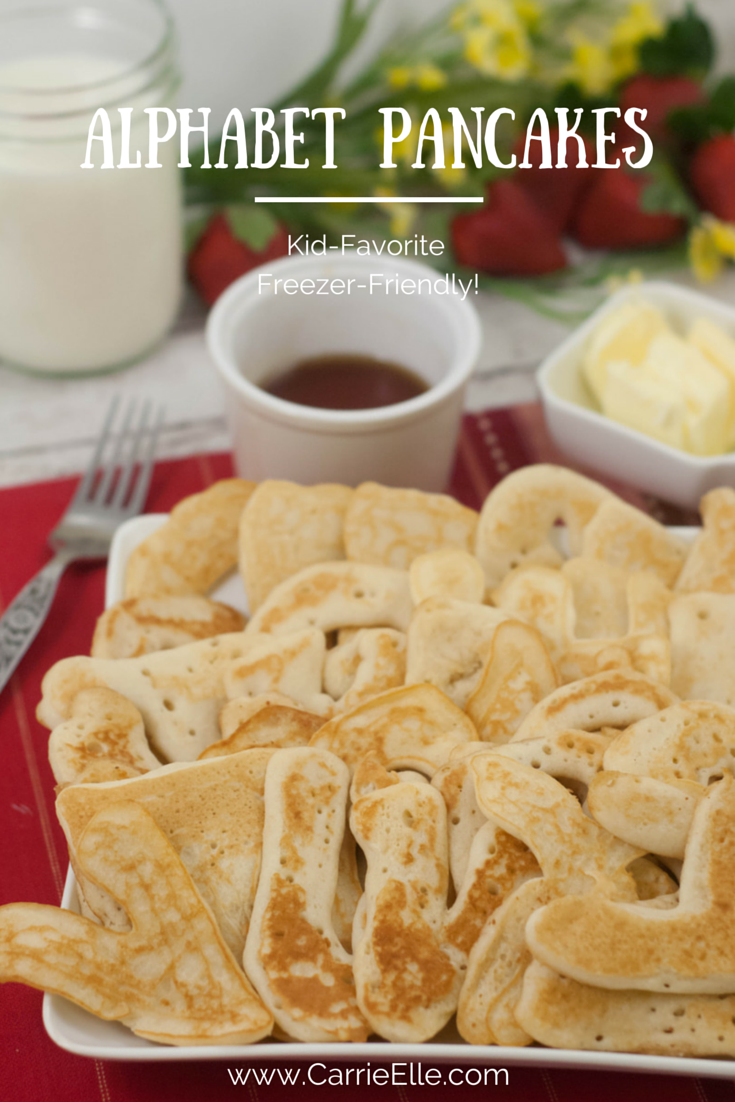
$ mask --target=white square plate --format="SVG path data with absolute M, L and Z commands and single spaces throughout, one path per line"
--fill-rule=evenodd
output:
M 46 994 L 43 1003 L 43 1020 L 47 1033 L 56 1044 L 73 1053 L 99 1059 L 133 1061 L 169 1061 L 235 1059 L 240 1063 L 268 1061 L 322 1061 L 326 1064 L 366 1060 L 421 1062 L 425 1067 L 442 1063 L 469 1063 L 480 1067 L 545 1066 L 669 1074 L 735 1079 L 735 1060 L 697 1059 L 527 1047 L 472 1046 L 463 1042 L 452 1025 L 442 1032 L 441 1038 L 424 1044 L 392 1044 L 384 1042 L 353 1044 L 317 1044 L 283 1043 L 268 1040 L 249 1046 L 223 1046 L 173 1047 L 158 1045 L 138 1037 L 120 1023 L 102 1021 L 60 996 Z M 109 560 L 106 594 L 107 606 L 122 598 L 126 561 L 132 549 L 166 520 L 166 515 L 147 515 L 130 520 L 119 529 L 114 539 Z M 232 576 L 216 591 L 215 596 L 245 610 L 245 597 L 239 577 Z M 70 868 L 61 906 L 78 912 L 75 880 Z M 678 533 L 691 539 L 694 529 L 677 529 Z

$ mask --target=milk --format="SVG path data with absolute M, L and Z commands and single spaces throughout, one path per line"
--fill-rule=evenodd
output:
M 110 118 L 119 117 L 112 106 L 134 106 L 131 149 L 145 148 L 147 119 L 141 107 L 159 105 L 160 101 L 141 97 L 139 80 L 122 61 L 102 55 L 73 53 L 32 56 L 0 65 L 0 360 L 34 371 L 68 374 L 112 369 L 140 357 L 164 336 L 176 315 L 181 285 L 181 197 L 176 152 L 161 146 L 162 169 L 82 170 L 89 122 L 97 106 L 110 106 Z

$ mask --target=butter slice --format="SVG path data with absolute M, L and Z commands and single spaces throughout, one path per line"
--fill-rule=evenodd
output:
M 708 358 L 711 363 L 719 370 L 728 381 L 730 392 L 728 450 L 735 447 L 735 341 L 720 326 L 708 319 L 700 317 L 693 324 L 688 335 L 688 341 Z
M 609 418 L 681 450 L 686 447 L 686 418 L 687 412 L 685 400 L 670 384 L 663 383 L 626 361 L 611 361 L 607 367 L 605 383 L 601 398 L 602 411 Z
M 668 328 L 666 318 L 659 310 L 644 299 L 630 298 L 619 307 L 603 318 L 590 337 L 583 364 L 584 375 L 591 389 L 601 404 L 609 365 L 613 362 L 624 361 L 634 367 L 640 365 L 646 357 L 651 340 L 658 334 L 666 332 Z
M 641 367 L 642 372 L 681 395 L 686 405 L 685 432 L 685 449 L 693 454 L 703 456 L 721 454 L 727 450 L 730 431 L 730 389 L 726 378 L 696 347 L 669 331 L 658 335 L 651 341 L 647 355 Z

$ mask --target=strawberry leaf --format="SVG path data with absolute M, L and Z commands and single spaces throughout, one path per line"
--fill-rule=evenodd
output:
M 640 196 L 640 206 L 643 211 L 651 214 L 666 213 L 692 221 L 696 221 L 699 214 L 698 208 L 669 162 L 661 158 L 655 158 L 647 170 L 647 175 L 650 179 Z
M 278 229 L 278 223 L 270 211 L 254 205 L 236 204 L 224 208 L 228 224 L 233 235 L 244 243 L 255 252 L 260 252 L 264 250 Z
M 681 16 L 670 19 L 663 36 L 644 39 L 639 48 L 640 63 L 644 71 L 657 76 L 684 75 L 701 78 L 709 71 L 714 61 L 715 51 L 714 39 L 707 23 L 697 14 L 692 5 L 688 5 L 685 11 Z
M 670 113 L 668 120 L 670 127 L 685 143 L 699 143 L 719 133 L 730 133 L 735 127 L 735 76 L 726 76 L 720 80 L 705 103 L 677 109 Z

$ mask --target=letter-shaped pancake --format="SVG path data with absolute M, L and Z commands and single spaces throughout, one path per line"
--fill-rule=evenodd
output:
M 353 493 L 350 488 L 337 484 L 303 486 L 287 481 L 265 480 L 254 491 L 241 515 L 239 538 L 239 563 L 251 613 L 257 610 L 275 587 L 302 569 L 315 563 L 344 559 L 343 524 L 345 511 Z
M 534 856 L 522 842 L 493 823 L 485 821 L 473 838 L 469 850 L 465 874 L 454 903 L 447 913 L 443 928 L 445 940 L 466 958 L 489 918 L 515 889 L 528 880 L 541 875 L 541 870 Z
M 409 570 L 409 576 L 412 598 L 416 606 L 430 597 L 442 596 L 474 603 L 482 603 L 485 593 L 485 579 L 483 570 L 476 558 L 468 552 L 456 547 L 446 547 L 421 555 L 414 559 Z
M 248 1044 L 270 1033 L 273 1019 L 247 982 L 178 856 L 147 811 L 135 803 L 123 800 L 99 812 L 89 823 L 79 843 L 77 857 L 84 872 L 114 897 L 130 918 L 131 930 L 124 932 L 111 931 L 90 920 L 59 908 L 31 903 L 13 903 L 0 908 L 0 982 L 19 981 L 61 994 L 105 1020 L 120 1020 L 139 1035 L 153 1041 L 175 1045 Z
M 603 757 L 610 741 L 605 735 L 572 729 L 550 733 L 547 737 L 522 740 L 493 748 L 493 752 L 500 756 L 543 771 L 552 777 L 576 782 L 586 788 L 603 767 Z
M 349 783 L 349 770 L 335 755 L 313 748 L 295 748 L 276 751 L 267 768 L 265 794 L 266 815 L 263 836 L 263 861 L 244 957 L 246 972 L 284 1033 L 303 1041 L 363 1041 L 370 1031 L 356 1003 L 351 957 L 342 946 L 332 925 L 332 910 L 335 897 Z
M 574 596 L 571 582 L 561 570 L 535 564 L 529 564 L 510 572 L 492 594 L 495 605 L 509 616 L 526 623 L 540 633 L 552 656 L 564 650 L 574 636 L 575 626 Z
M 83 833 L 92 816 L 118 800 L 132 800 L 147 810 L 173 845 L 218 924 L 224 938 L 238 961 L 241 956 L 256 888 L 261 855 L 265 772 L 273 750 L 258 748 L 215 761 L 168 766 L 140 777 L 113 783 L 70 785 L 57 798 L 56 811 L 68 842 L 71 861 L 76 873 L 84 911 L 112 929 L 127 929 L 127 917 L 113 899 L 84 874 L 76 853 Z
M 521 997 L 515 1012 L 520 1023 L 535 1040 L 552 1047 L 577 1049 L 617 1051 L 672 1056 L 707 1057 L 735 1057 L 735 996 L 687 996 L 638 991 L 613 991 L 581 984 L 562 976 L 534 961 L 526 970 Z
M 486 819 L 477 802 L 472 758 L 492 752 L 505 760 L 509 759 L 569 782 L 574 781 L 585 790 L 602 765 L 602 758 L 609 741 L 605 736 L 573 730 L 555 733 L 546 738 L 533 739 L 491 748 L 479 741 L 455 748 L 450 759 L 432 778 L 432 784 L 442 792 L 448 810 L 450 861 L 453 882 L 458 895 L 468 875 L 468 859 L 473 840 Z M 502 855 L 502 845 L 497 845 L 498 852 Z
M 223 739 L 228 738 L 235 733 L 251 718 L 259 711 L 268 707 L 277 706 L 296 708 L 296 702 L 291 698 L 277 691 L 271 691 L 251 696 L 233 697 L 222 709 L 219 716 L 219 724 Z
M 735 783 L 728 773 L 701 798 L 688 838 L 680 885 L 679 906 L 665 909 L 613 902 L 598 895 L 557 900 L 532 917 L 527 927 L 527 940 L 535 959 L 578 981 L 612 989 L 631 989 L 698 994 L 725 994 L 735 991 Z
M 128 560 L 125 583 L 125 597 L 160 596 L 171 594 L 206 594 L 220 578 L 237 564 L 238 527 L 242 511 L 257 484 L 239 479 L 226 479 L 215 483 L 203 492 L 185 498 L 174 507 L 167 522 L 133 550 Z
M 128 658 L 180 646 L 197 640 L 228 633 L 242 632 L 246 618 L 234 608 L 199 595 L 193 595 L 148 596 L 120 601 L 108 608 L 98 619 L 91 648 L 91 657 L 106 658 Z
M 151 751 L 147 741 L 142 718 L 137 708 L 123 696 L 108 688 L 93 688 L 81 691 L 74 700 L 70 718 L 53 729 L 49 741 L 49 759 L 56 782 L 60 785 L 88 782 L 114 780 L 138 775 L 160 767 L 161 763 Z
M 650 777 L 606 770 L 597 775 L 590 783 L 587 798 L 588 810 L 597 822 L 611 833 L 633 845 L 663 857 L 683 858 L 687 839 L 697 804 L 706 789 L 690 782 L 677 781 L 672 784 Z
M 155 753 L 164 761 L 192 761 L 208 745 L 219 738 L 218 713 L 227 698 L 224 680 L 225 671 L 234 660 L 244 654 L 250 643 L 243 633 L 234 633 L 192 643 L 170 650 L 128 659 L 96 659 L 84 656 L 67 658 L 56 663 L 46 674 L 42 683 L 42 698 L 37 710 L 38 721 L 52 729 L 71 716 L 74 700 L 84 688 L 107 687 L 125 697 L 135 705 L 143 717 L 147 736 Z
M 567 561 L 560 570 L 537 565 L 528 565 L 511 572 L 493 594 L 496 606 L 539 630 L 549 648 L 561 680 L 566 683 L 607 669 L 631 668 L 654 680 L 668 685 L 671 674 L 667 611 L 671 593 L 655 575 L 644 572 L 631 573 L 596 560 L 579 557 Z
M 729 487 L 721 487 L 708 492 L 700 501 L 700 511 L 704 527 L 694 541 L 674 588 L 680 593 L 708 592 L 723 594 L 735 594 L 735 490 Z
M 470 765 L 471 747 L 476 753 L 486 749 L 485 745 L 471 741 L 458 749 L 467 751 L 467 755 L 455 760 L 454 755 L 433 774 L 431 782 L 442 794 L 447 809 L 450 871 L 455 891 L 458 894 L 465 879 L 473 840 L 480 829 L 487 821 L 476 800 L 474 774 Z
M 672 665 L 671 684 L 675 692 L 684 699 L 717 701 L 735 708 L 735 680 L 732 657 L 735 646 L 735 594 L 699 592 L 677 596 L 671 601 L 669 609 Z
M 523 884 L 503 901 L 483 929 L 470 954 L 466 978 L 460 997 L 457 1019 L 460 1034 L 471 1043 L 483 1044 L 526 1045 L 536 1036 L 515 1013 L 526 970 L 534 964 L 526 944 L 524 932 L 527 920 L 535 910 L 557 896 L 562 886 L 556 881 L 538 877 Z M 671 882 L 655 876 L 655 867 L 649 864 L 644 873 L 654 871 L 656 887 L 670 887 Z
M 411 769 L 430 774 L 446 762 L 452 749 L 477 738 L 471 720 L 442 693 L 431 685 L 414 685 L 391 690 L 360 705 L 351 712 L 338 715 L 324 725 L 312 738 L 310 744 L 338 755 L 352 770 L 363 757 L 371 754 L 385 767 Z
M 446 495 L 426 493 L 415 489 L 391 488 L 368 482 L 360 485 L 352 497 L 345 519 L 345 544 L 348 559 L 360 562 L 378 564 L 406 570 L 416 556 L 447 547 L 455 547 L 471 551 L 478 517 L 477 513 Z
M 323 676 L 325 690 L 336 701 L 336 711 L 350 711 L 364 701 L 389 690 L 403 685 L 405 681 L 406 665 L 406 634 L 387 628 L 360 629 L 349 641 L 339 644 L 327 652 Z
M 567 526 L 570 554 L 580 554 L 583 530 L 604 501 L 614 499 L 613 495 L 599 484 L 565 468 L 543 464 L 523 468 L 512 473 L 490 492 L 484 503 L 478 523 L 475 552 L 485 571 L 488 586 L 492 588 L 500 584 L 507 573 L 522 562 L 534 562 L 552 566 L 560 565 L 562 557 L 549 540 L 549 532 L 560 518 Z
M 329 695 L 322 692 L 322 677 L 326 648 L 325 634 L 317 628 L 307 628 L 284 635 L 255 635 L 247 637 L 247 645 L 238 659 L 230 664 L 225 674 L 225 690 L 230 700 L 240 697 L 254 697 L 275 692 L 287 696 L 303 709 L 326 716 L 332 713 L 334 703 Z
M 503 757 L 499 750 L 473 756 L 471 763 L 476 779 L 476 793 L 479 806 L 489 819 L 524 842 L 535 855 L 546 878 L 562 882 L 566 892 L 581 892 L 596 887 L 612 896 L 636 899 L 634 882 L 626 868 L 641 852 L 610 835 L 584 813 L 578 801 L 561 783 L 539 770 Z
M 633 724 L 611 741 L 604 755 L 604 769 L 650 777 L 672 783 L 682 780 L 705 786 L 721 777 L 725 771 L 732 772 L 735 764 L 735 709 L 706 701 L 683 701 Z
M 524 929 L 529 916 L 539 907 L 556 897 L 558 889 L 555 883 L 543 877 L 528 879 L 510 894 L 490 917 L 472 948 L 457 1010 L 457 1027 L 462 1037 L 471 1044 L 497 1044 L 520 1046 L 529 1044 L 533 1037 L 518 1025 L 514 1013 L 514 1008 L 520 994 L 524 974 L 532 959 L 525 942 Z
M 497 751 L 488 751 L 470 759 L 476 777 L 478 802 L 485 815 L 529 846 L 540 865 L 543 876 L 524 883 L 508 896 L 486 924 L 472 948 L 458 1007 L 458 1029 L 470 1043 L 524 1045 L 532 1039 L 516 1022 L 513 1011 L 521 989 L 522 976 L 531 958 L 523 935 L 528 917 L 538 907 L 565 892 L 582 893 L 595 889 L 624 898 L 636 898 L 635 882 L 626 868 L 641 852 L 614 839 L 585 816 L 577 800 L 558 782 L 539 771 L 504 758 Z
M 564 685 L 546 697 L 531 711 L 513 736 L 513 741 L 546 736 L 552 732 L 571 728 L 588 731 L 599 731 L 604 727 L 623 728 L 677 702 L 677 697 L 665 687 L 631 670 L 610 670 Z
M 202 760 L 229 755 L 256 746 L 267 746 L 275 748 L 283 748 L 306 745 L 314 733 L 324 725 L 324 717 L 294 707 L 275 704 L 263 707 L 228 735 L 204 750 L 197 760 Z M 246 698 L 237 698 L 233 703 Z
M 559 683 L 554 667 L 541 635 L 535 628 L 517 621 L 509 620 L 498 625 L 493 638 L 491 650 L 480 680 L 466 704 L 466 712 L 474 724 L 482 741 L 498 745 L 508 742 L 533 707 L 557 688 Z
M 452 699 L 458 707 L 463 708 L 481 677 L 484 664 L 490 653 L 496 628 L 509 617 L 500 610 L 485 605 L 446 598 L 433 597 L 426 600 L 414 611 L 408 631 L 406 684 L 431 683 Z
M 351 813 L 352 832 L 367 858 L 362 935 L 355 940 L 354 971 L 359 1004 L 373 1030 L 390 1041 L 419 1042 L 430 1039 L 446 1024 L 456 1007 L 460 983 L 459 956 L 444 942 L 443 933 L 448 882 L 446 812 L 440 792 L 424 783 L 401 782 L 387 785 L 357 799 Z
M 585 528 L 582 539 L 582 555 L 631 571 L 652 571 L 667 586 L 671 587 L 676 582 L 687 554 L 687 546 L 679 537 L 640 510 L 618 499 L 612 499 L 602 503 L 593 518 Z
M 387 567 L 354 562 L 317 563 L 303 569 L 280 584 L 272 591 L 248 624 L 246 633 L 286 634 L 310 627 L 317 627 L 326 633 L 345 627 L 390 627 L 406 632 L 412 611 L 408 572 Z

